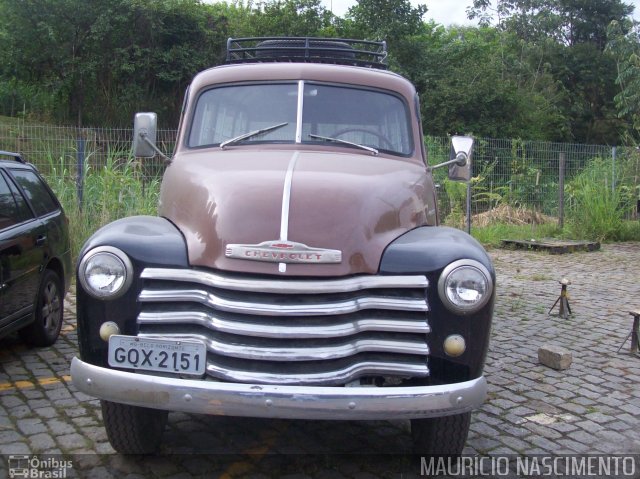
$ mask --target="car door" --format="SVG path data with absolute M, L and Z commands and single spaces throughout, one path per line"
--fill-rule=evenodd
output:
M 29 317 L 33 311 L 34 303 L 39 284 L 40 270 L 44 260 L 44 254 L 42 246 L 42 238 L 45 232 L 43 223 L 35 217 L 33 211 L 20 191 L 7 172 L 0 169 L 0 311 L 0 334 L 14 327 L 18 322 Z

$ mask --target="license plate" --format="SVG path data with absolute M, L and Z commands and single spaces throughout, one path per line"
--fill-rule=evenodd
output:
M 130 336 L 112 335 L 109 339 L 109 347 L 108 364 L 113 367 L 200 376 L 204 374 L 206 365 L 206 347 L 204 343 L 192 340 L 182 341 L 141 338 Z

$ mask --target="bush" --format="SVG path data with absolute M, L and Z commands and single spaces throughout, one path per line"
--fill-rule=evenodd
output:
M 82 205 L 79 204 L 76 174 L 70 171 L 65 164 L 64 158 L 57 159 L 49 158 L 48 172 L 45 177 L 61 202 L 70 221 L 70 229 L 73 257 L 76 258 L 84 242 L 99 228 L 111 222 L 124 217 L 136 215 L 156 215 L 161 181 L 159 177 L 150 179 L 144 176 L 139 163 L 127 153 L 119 152 L 109 152 L 105 166 L 91 166 L 89 160 L 85 164 L 83 175 L 83 196 Z
M 568 184 L 565 190 L 569 197 L 568 224 L 571 236 L 588 240 L 603 241 L 616 241 L 624 239 L 628 234 L 625 219 L 631 216 L 633 205 L 633 189 L 623 183 L 620 179 L 616 179 L 615 186 L 611 186 L 611 165 L 601 159 L 594 159 L 587 167 Z

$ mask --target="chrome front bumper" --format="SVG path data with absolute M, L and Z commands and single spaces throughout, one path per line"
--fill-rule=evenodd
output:
M 282 386 L 230 383 L 156 376 L 126 372 L 96 366 L 74 358 L 71 365 L 71 374 L 73 383 L 77 389 L 89 395 L 114 402 L 165 410 L 216 415 L 300 419 L 366 420 L 385 419 L 405 419 L 444 416 L 467 412 L 481 405 L 486 397 L 486 381 L 484 377 L 464 382 L 445 385 L 402 387 L 332 387 Z

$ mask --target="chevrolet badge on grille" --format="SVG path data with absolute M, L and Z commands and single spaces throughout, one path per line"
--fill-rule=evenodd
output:
M 226 257 L 232 258 L 267 262 L 290 263 L 340 263 L 342 259 L 342 254 L 340 250 L 335 250 L 309 247 L 305 244 L 279 240 L 274 241 L 266 241 L 256 245 L 238 244 L 228 244 L 225 253 Z

